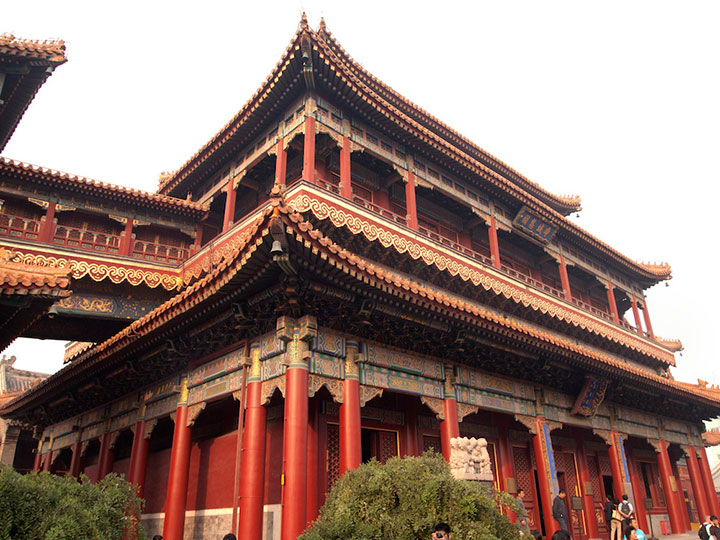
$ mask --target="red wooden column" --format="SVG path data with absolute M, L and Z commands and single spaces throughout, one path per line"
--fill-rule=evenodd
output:
M 50 201 L 47 206 L 45 216 L 42 218 L 38 235 L 38 241 L 43 242 L 52 242 L 55 231 L 55 218 L 56 202 Z
M 175 423 L 170 462 L 163 531 L 163 540 L 183 540 L 189 467 L 191 448 L 191 428 L 187 427 L 188 413 L 188 396 L 187 379 L 183 378 L 181 385 L 181 392 L 175 415 Z
M 583 512 L 587 529 L 588 538 L 593 539 L 599 539 L 599 529 L 595 509 L 595 505 L 592 493 L 587 493 L 586 486 L 590 485 L 591 479 L 586 454 L 584 448 L 584 434 L 581 429 L 575 427 L 574 431 L 576 442 L 576 454 L 579 477 L 579 482 L 583 505 Z
M 642 495 L 645 493 L 645 489 L 640 477 L 632 449 L 628 448 L 626 452 L 627 460 L 630 472 L 632 489 L 633 491 L 633 502 L 638 522 L 642 531 L 649 530 L 649 522 Z
M 137 421 L 135 425 L 133 443 L 131 452 L 129 472 L 128 473 L 128 481 L 135 486 L 136 492 L 141 499 L 144 495 L 144 489 L 147 461 L 149 450 L 149 438 L 146 432 L 146 421 L 143 419 Z M 144 416 L 144 403 L 142 406 L 142 413 Z
M 310 182 L 315 183 L 315 153 L 316 133 L 315 118 L 311 116 L 305 117 L 304 147 L 303 162 L 302 179 Z
M 351 161 L 351 142 L 349 136 L 343 136 L 343 143 L 340 154 L 340 192 L 342 196 L 348 199 L 352 199 Z
M 705 492 L 697 456 L 692 446 L 683 447 L 691 485 L 691 489 L 694 498 L 700 524 L 704 521 L 704 517 L 711 514 Z
M 658 464 L 663 488 L 668 508 L 672 531 L 675 535 L 685 532 L 682 513 L 680 506 L 680 499 L 678 492 L 677 481 L 673 474 L 665 441 L 661 439 L 651 442 L 657 453 Z
M 411 229 L 418 230 L 418 222 L 416 201 L 415 180 L 415 176 L 412 171 L 408 170 L 407 175 L 407 181 L 405 185 L 406 205 L 406 209 L 408 225 Z
M 35 455 L 33 468 L 33 472 L 40 472 L 42 465 L 42 450 L 43 442 L 41 438 L 38 443 Z
M 708 505 L 710 509 L 710 513 L 716 515 L 720 516 L 720 506 L 714 485 L 705 447 L 701 446 L 697 446 L 696 449 L 699 459 L 701 475 L 705 489 Z
M 672 469 L 675 480 L 676 478 L 677 490 L 677 496 L 679 504 L 679 507 L 682 519 L 682 523 L 684 527 L 684 531 L 688 531 L 691 530 L 690 517 L 684 493 L 680 480 L 680 476 L 677 462 L 671 462 Z
M 76 478 L 80 476 L 81 464 L 82 443 L 79 439 L 73 444 L 72 449 L 72 455 L 70 464 L 68 472 L 68 476 L 71 476 Z
M 441 421 L 440 425 L 442 454 L 446 461 L 450 462 L 451 452 L 451 439 L 459 437 L 459 425 L 457 411 L 457 403 L 455 389 L 455 377 L 453 367 L 445 365 L 444 370 L 445 377 L 444 386 L 444 396 L 443 409 L 444 417 Z
M 645 322 L 645 327 L 648 335 L 652 338 L 654 338 L 654 334 L 653 329 L 651 324 L 649 312 L 647 306 L 647 302 L 643 300 L 642 306 L 643 310 L 643 314 Z
M 543 417 L 538 417 L 531 420 L 530 430 L 533 435 L 533 446 L 537 467 L 538 480 L 543 511 L 542 518 L 545 525 L 546 537 L 550 538 L 556 530 L 559 530 L 559 525 L 554 519 L 552 513 L 552 505 L 554 496 L 559 492 L 557 479 L 554 475 L 555 465 L 550 433 L 553 427 L 560 427 L 555 424 L 551 427 Z
M 614 288 L 611 282 L 607 282 L 606 285 L 607 295 L 609 306 L 613 319 L 616 324 L 619 324 L 619 315 L 615 298 L 614 293 Z
M 306 527 L 317 519 L 319 511 L 319 490 L 318 473 L 319 467 L 318 463 L 319 429 L 319 403 L 318 399 L 312 399 L 309 401 L 308 416 L 307 435 L 308 439 L 307 446 L 307 492 L 306 515 Z
M 307 357 L 309 353 L 307 341 L 313 339 L 317 333 L 317 324 L 314 317 L 305 316 L 297 320 L 287 317 L 281 317 L 277 323 L 277 337 L 286 343 L 288 366 L 285 374 L 286 382 L 284 439 L 284 482 L 282 496 L 283 504 L 282 509 L 281 536 L 282 540 L 296 540 L 297 536 L 305 529 L 306 521 L 308 407 L 308 368 Z
M 241 468 L 240 502 L 238 538 L 247 539 L 256 537 L 262 529 L 264 494 L 266 437 L 266 409 L 262 402 L 262 366 L 260 358 L 260 348 L 259 343 L 252 346 L 250 352 L 251 365 L 247 381 L 247 404 L 245 414 L 245 426 L 243 436 L 243 444 Z
M 359 381 L 358 357 L 359 343 L 347 340 L 346 345 L 345 376 L 343 383 L 343 402 L 340 407 L 339 415 L 340 425 L 340 474 L 358 467 L 362 461 L 361 434 L 361 411 Z
M 222 231 L 225 232 L 231 227 L 234 217 L 236 196 L 237 192 L 234 186 L 234 180 L 231 178 L 225 190 L 226 192 L 226 201 L 224 213 L 223 226 Z
M 613 482 L 613 489 L 615 497 L 619 499 L 626 493 L 624 471 L 624 465 L 621 460 L 621 450 L 620 446 L 619 435 L 616 430 L 609 431 L 609 436 L 605 438 L 605 442 L 608 444 L 608 454 L 610 462 Z
M 634 319 L 636 327 L 638 333 L 643 334 L 643 328 L 636 299 L 632 296 L 630 296 L 633 314 Z
M 45 454 L 44 453 L 43 460 L 44 458 L 42 470 L 46 472 L 50 472 L 51 469 L 53 452 L 51 451 L 50 451 Z
M 133 231 L 133 218 L 127 217 L 125 224 L 125 228 L 121 237 L 120 245 L 119 247 L 120 255 L 129 256 L 132 254 L 134 241 L 132 237 Z
M 416 456 L 420 456 L 417 424 L 417 400 L 412 396 L 405 395 L 404 398 L 404 415 L 405 419 L 404 428 L 404 436 L 400 443 L 400 449 L 401 455 Z
M 276 152 L 275 182 L 276 185 L 283 186 L 286 184 L 287 156 L 287 152 L 284 146 L 284 137 L 280 137 L 277 143 Z
M 506 415 L 497 415 L 498 439 L 499 464 L 496 464 L 501 484 L 501 489 L 506 492 L 516 495 L 518 490 L 517 482 L 517 478 L 514 467 L 512 448 L 509 437 L 509 417 Z M 515 513 L 507 509 L 508 517 L 513 523 L 516 522 L 517 517 Z
M 106 431 L 103 435 L 101 441 L 96 479 L 97 482 L 101 481 L 112 469 L 114 458 L 114 440 L 113 433 Z
M 563 290 L 565 297 L 567 301 L 572 301 L 572 294 L 570 286 L 569 279 L 567 271 L 567 265 L 564 257 L 560 256 L 559 261 L 559 272 L 561 280 Z
M 500 269 L 501 267 L 501 259 L 499 249 L 498 239 L 497 232 L 497 224 L 495 216 L 490 216 L 490 225 L 488 230 L 490 249 L 492 261 L 495 268 Z

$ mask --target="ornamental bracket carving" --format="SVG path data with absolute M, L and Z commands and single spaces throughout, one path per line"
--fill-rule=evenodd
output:
M 593 434 L 599 437 L 604 441 L 606 445 L 611 446 L 612 444 L 612 434 L 610 430 L 598 429 L 593 429 Z
M 342 381 L 314 374 L 310 374 L 308 378 L 308 398 L 313 397 L 322 386 L 326 387 L 333 398 L 334 401 L 338 403 L 343 403 L 343 386 Z
M 479 406 L 465 403 L 457 403 L 457 408 L 458 422 L 462 422 L 465 417 L 471 414 L 477 413 L 479 410 Z
M 652 446 L 656 453 L 660 453 L 662 452 L 661 441 L 658 439 L 647 438 L 647 442 Z
M 202 411 L 206 408 L 207 402 L 204 401 L 193 405 L 188 408 L 188 414 L 186 424 L 187 427 L 192 427 Z
M 381 397 L 384 389 L 370 386 L 360 385 L 360 406 L 363 407 L 371 400 L 376 397 Z
M 285 376 L 281 376 L 262 383 L 261 405 L 267 405 L 276 389 L 285 397 Z
M 519 414 L 515 414 L 514 417 L 515 420 L 523 425 L 534 435 L 538 435 L 537 427 L 537 423 L 536 418 L 531 416 Z
M 444 409 L 444 400 L 439 398 L 424 396 L 420 397 L 421 402 L 427 406 L 435 415 L 439 420 L 445 420 Z

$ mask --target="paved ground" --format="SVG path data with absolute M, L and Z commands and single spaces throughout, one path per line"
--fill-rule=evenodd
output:
M 661 535 L 657 534 L 655 536 L 660 540 L 687 540 L 698 539 L 697 531 L 693 531 L 682 534 Z M 649 538 L 649 533 L 646 532 L 646 536 L 647 534 Z

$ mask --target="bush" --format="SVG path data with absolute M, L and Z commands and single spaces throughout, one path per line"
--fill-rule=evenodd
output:
M 474 482 L 455 480 L 443 458 L 437 454 L 427 453 L 421 457 L 393 458 L 383 465 L 374 460 L 342 476 L 331 490 L 317 520 L 298 540 L 426 540 L 430 538 L 434 525 L 441 521 L 450 524 L 454 538 L 466 540 L 514 540 L 520 538 L 518 528 L 498 511 L 501 504 L 516 508 L 516 503 L 510 495 L 503 493 L 492 494 L 489 489 Z
M 122 478 L 111 473 L 98 483 L 92 483 L 84 476 L 79 481 L 73 477 L 62 477 L 44 472 L 22 475 L 7 467 L 1 467 L 0 473 L 0 540 L 78 540 L 121 540 L 125 537 L 146 540 L 146 536 L 139 522 L 142 502 L 136 495 L 131 485 Z

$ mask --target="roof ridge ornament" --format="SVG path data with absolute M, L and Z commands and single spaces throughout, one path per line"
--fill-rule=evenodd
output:
M 307 12 L 303 11 L 301 17 L 301 19 L 299 25 L 300 30 L 307 31 L 310 29 L 306 13 Z

